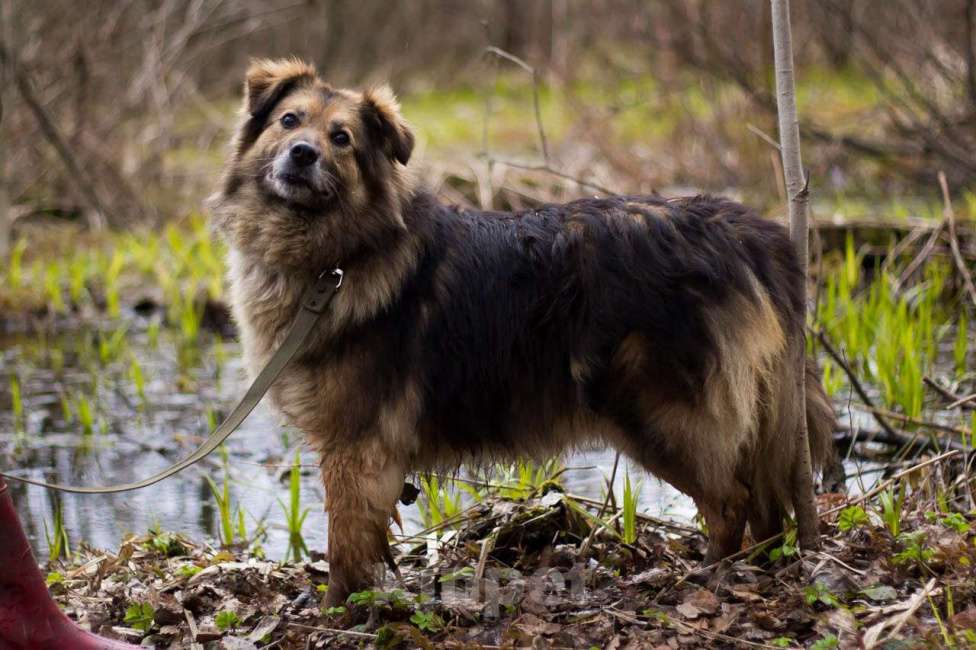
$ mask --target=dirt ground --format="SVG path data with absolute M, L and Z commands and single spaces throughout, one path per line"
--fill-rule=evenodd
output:
M 159 648 L 510 647 L 556 648 L 801 647 L 968 647 L 976 641 L 976 549 L 971 517 L 934 511 L 921 499 L 905 499 L 897 523 L 865 502 L 863 508 L 836 494 L 821 496 L 822 550 L 801 555 L 788 539 L 770 543 L 765 550 L 746 548 L 736 561 L 702 570 L 703 534 L 689 527 L 639 517 L 636 543 L 626 544 L 616 529 L 620 515 L 597 518 L 598 507 L 555 490 L 521 502 L 493 498 L 476 504 L 439 527 L 412 538 L 394 538 L 400 576 L 388 572 L 376 590 L 352 595 L 346 607 L 324 611 L 322 604 L 329 567 L 319 553 L 301 563 L 274 563 L 239 549 L 218 549 L 163 532 L 127 539 L 116 554 L 82 548 L 67 563 L 48 566 L 51 591 L 69 614 L 96 632 Z

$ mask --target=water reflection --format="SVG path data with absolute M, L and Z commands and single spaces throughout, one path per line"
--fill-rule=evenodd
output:
M 227 412 L 246 388 L 236 344 L 223 342 L 217 355 L 210 341 L 198 348 L 195 365 L 181 369 L 181 343 L 163 338 L 155 347 L 143 331 L 127 332 L 124 350 L 112 358 L 97 357 L 106 334 L 84 331 L 76 333 L 0 340 L 0 462 L 31 477 L 87 485 L 127 482 L 151 475 L 189 453 L 208 431 L 208 410 L 215 411 L 210 420 Z M 282 558 L 287 551 L 289 537 L 279 499 L 288 502 L 288 471 L 301 435 L 277 424 L 265 404 L 261 404 L 227 443 L 227 467 L 217 454 L 163 482 L 140 491 L 109 495 L 58 494 L 41 488 L 14 483 L 9 487 L 29 537 L 40 555 L 46 557 L 45 521 L 50 529 L 59 503 L 70 541 L 115 550 L 124 534 L 144 532 L 153 527 L 184 534 L 195 540 L 220 538 L 219 514 L 205 475 L 221 486 L 228 475 L 232 499 L 244 509 L 247 532 L 251 533 L 263 522 L 268 532 L 262 547 L 270 558 Z M 314 454 L 302 448 L 301 502 L 310 511 L 302 532 L 310 549 L 323 550 L 326 543 L 326 521 L 323 511 L 324 498 Z M 569 469 L 562 477 L 568 492 L 601 499 L 615 454 L 610 450 L 580 453 L 564 460 L 568 466 L 590 469 Z M 631 466 L 632 480 L 641 480 L 640 509 L 654 515 L 687 520 L 696 513 L 692 502 L 672 489 Z M 8 387 L 12 376 L 23 386 L 25 421 L 19 434 L 13 418 Z M 424 528 L 416 505 L 399 508 L 407 535 Z M 83 436 L 79 414 L 86 402 L 91 411 L 93 433 Z M 132 365 L 138 363 L 145 385 L 140 396 L 133 381 Z M 614 488 L 619 502 L 622 498 L 622 477 L 629 464 L 623 462 Z

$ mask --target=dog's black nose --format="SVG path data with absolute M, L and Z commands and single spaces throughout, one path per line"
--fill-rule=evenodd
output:
M 292 146 L 289 153 L 291 161 L 295 164 L 302 167 L 308 166 L 316 162 L 319 156 L 319 152 L 317 148 L 305 142 L 299 142 Z

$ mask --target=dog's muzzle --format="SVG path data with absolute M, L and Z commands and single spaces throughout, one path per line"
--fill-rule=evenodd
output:
M 270 187 L 274 193 L 286 200 L 307 205 L 327 200 L 333 197 L 332 184 L 328 182 L 328 174 L 321 167 L 321 151 L 313 144 L 303 141 L 297 141 L 276 157 L 267 177 Z

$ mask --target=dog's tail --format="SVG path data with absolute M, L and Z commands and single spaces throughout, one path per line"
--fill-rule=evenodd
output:
M 806 393 L 806 419 L 809 445 L 814 471 L 821 470 L 828 474 L 838 461 L 833 442 L 833 434 L 836 417 L 833 407 L 819 378 L 816 364 L 812 359 L 808 359 L 806 365 L 805 389 Z
M 836 418 L 832 406 L 819 378 L 816 363 L 807 359 L 804 380 L 806 410 L 803 414 L 797 410 L 799 382 L 795 380 L 795 354 L 786 353 L 780 360 L 775 379 L 769 388 L 766 416 L 760 427 L 760 439 L 753 462 L 753 487 L 748 516 L 753 538 L 758 542 L 780 533 L 784 516 L 794 508 L 795 487 L 794 474 L 799 457 L 798 448 L 799 432 L 805 416 L 813 472 L 824 470 L 825 476 L 832 474 L 838 463 L 833 443 L 833 431 Z M 793 345 L 803 345 L 801 340 Z

